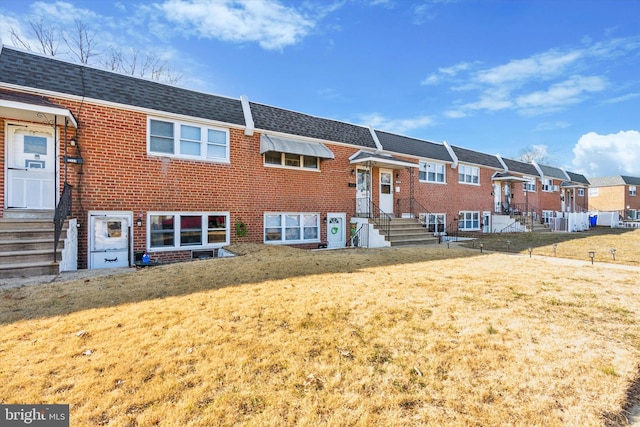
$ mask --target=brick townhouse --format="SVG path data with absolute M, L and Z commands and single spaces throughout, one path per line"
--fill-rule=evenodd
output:
M 0 53 L 0 142 L 3 150 L 0 201 L 1 235 L 7 247 L 19 238 L 10 232 L 30 222 L 58 223 L 62 236 L 61 269 L 129 266 L 146 250 L 155 261 L 168 262 L 215 255 L 219 249 L 237 241 L 294 245 L 305 248 L 350 246 L 350 222 L 370 231 L 368 246 L 389 246 L 394 234 L 399 242 L 427 242 L 448 228 L 490 232 L 493 218 L 520 196 L 523 186 L 505 196 L 499 173 L 509 174 L 505 159 L 456 146 L 415 139 L 358 125 L 322 118 L 250 101 L 245 97 L 233 98 L 198 92 L 68 62 L 4 46 Z M 542 166 L 522 166 L 526 176 L 553 190 L 570 180 L 569 174 L 560 179 Z M 539 198 L 537 208 L 544 209 L 545 200 Z M 424 231 L 430 238 L 414 237 Z
M 595 211 L 614 211 L 619 213 L 621 220 L 626 221 L 633 221 L 640 220 L 640 196 L 638 196 L 638 189 L 640 189 L 640 177 L 625 176 L 619 175 L 620 176 L 597 177 L 590 180 L 591 184 L 589 191 L 589 209 Z

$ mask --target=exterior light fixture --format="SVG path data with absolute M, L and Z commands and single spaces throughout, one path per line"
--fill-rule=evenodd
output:
M 136 222 L 136 226 L 141 227 L 142 225 L 142 220 L 141 218 L 137 218 Z
M 77 139 L 74 137 L 70 139 L 69 144 L 74 147 L 77 145 Z
M 351 169 L 350 173 L 351 175 L 355 175 L 355 169 Z
M 557 248 L 558 244 L 556 242 L 555 244 L 554 242 L 553 247 L 554 256 L 556 256 L 557 252 Z
M 595 251 L 590 251 L 589 254 L 589 256 L 591 260 L 592 266 L 593 264 L 595 255 Z

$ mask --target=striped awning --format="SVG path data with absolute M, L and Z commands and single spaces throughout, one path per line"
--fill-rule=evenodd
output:
M 320 143 L 311 142 L 292 139 L 274 136 L 272 135 L 262 134 L 260 140 L 260 154 L 271 151 L 310 156 L 326 159 L 334 159 L 335 157 L 332 151 L 324 145 Z

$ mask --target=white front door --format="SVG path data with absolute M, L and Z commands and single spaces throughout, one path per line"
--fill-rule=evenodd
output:
M 89 269 L 120 267 L 126 267 L 130 265 L 130 241 L 129 236 L 132 219 L 132 215 L 127 213 L 121 214 L 116 213 L 108 214 L 92 213 L 90 216 L 90 238 L 89 244 L 90 248 Z
M 483 214 L 482 227 L 483 233 L 490 233 L 490 225 L 491 213 L 487 211 L 484 211 Z
M 494 204 L 494 212 L 500 214 L 502 213 L 501 198 L 501 186 L 498 184 L 493 184 Z
M 346 217 L 346 213 L 327 213 L 327 248 L 340 248 L 345 247 L 346 243 L 346 226 L 345 228 Z
M 356 215 L 360 217 L 368 217 L 370 212 L 371 182 L 370 169 L 358 168 L 356 174 Z
M 380 169 L 380 193 L 380 210 L 392 216 L 394 211 L 393 180 L 393 171 L 390 170 Z
M 6 195 L 8 208 L 37 209 L 54 209 L 56 200 L 55 183 L 55 154 L 53 129 L 41 126 L 8 124 L 7 129 L 7 175 Z

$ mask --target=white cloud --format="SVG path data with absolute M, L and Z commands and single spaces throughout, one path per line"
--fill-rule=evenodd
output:
M 610 98 L 606 100 L 603 101 L 604 104 L 613 104 L 623 102 L 640 97 L 640 93 L 636 92 L 637 93 L 631 93 L 623 95 L 618 97 Z
M 544 112 L 555 111 L 564 106 L 577 103 L 583 100 L 583 94 L 590 92 L 598 92 L 604 90 L 608 84 L 604 78 L 596 76 L 585 77 L 583 76 L 573 76 L 566 80 L 552 85 L 547 90 L 533 92 L 528 94 L 517 97 L 515 101 L 518 108 L 523 114 L 538 114 Z
M 371 114 L 361 115 L 359 119 L 362 123 L 384 131 L 400 133 L 406 133 L 412 130 L 427 127 L 433 125 L 434 121 L 432 117 L 424 115 L 410 118 L 398 119 L 390 119 L 383 116 L 378 113 L 373 113 Z
M 594 132 L 587 133 L 581 137 L 573 149 L 574 157 L 572 165 L 574 169 L 583 173 L 588 177 L 620 175 L 640 176 L 640 132 L 635 130 L 621 131 L 615 134 L 601 135 Z
M 607 40 L 599 43 L 591 43 L 571 49 L 552 49 L 534 54 L 528 57 L 510 60 L 503 64 L 487 68 L 481 68 L 479 62 L 462 62 L 449 67 L 441 67 L 422 81 L 421 85 L 434 85 L 447 81 L 452 83 L 451 90 L 462 93 L 467 93 L 465 102 L 458 105 L 454 116 L 469 115 L 473 112 L 485 111 L 512 110 L 522 115 L 537 115 L 558 111 L 590 99 L 593 95 L 612 87 L 603 73 L 590 72 L 591 76 L 584 76 L 587 70 L 598 69 L 614 60 L 640 52 L 640 37 L 623 38 Z M 605 103 L 623 102 L 636 97 L 636 94 L 627 94 L 616 97 L 614 92 Z M 618 93 L 621 88 L 613 87 Z
M 192 0 L 169 0 L 160 5 L 166 19 L 181 27 L 185 31 L 195 33 L 198 37 L 219 39 L 234 42 L 257 42 L 263 49 L 280 49 L 286 46 L 296 44 L 314 27 L 315 23 L 305 17 L 293 8 L 285 7 L 275 0 L 218 0 L 214 2 L 200 2 Z
M 562 129 L 570 127 L 570 123 L 569 123 L 565 121 L 558 121 L 554 122 L 542 122 L 537 125 L 533 130 L 536 131 L 547 131 L 559 129 Z

